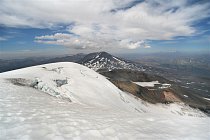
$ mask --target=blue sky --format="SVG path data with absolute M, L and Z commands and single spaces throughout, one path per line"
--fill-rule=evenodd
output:
M 101 0 L 97 1 L 91 0 L 65 1 L 53 0 L 47 0 L 43 1 L 39 0 L 21 0 L 17 1 L 7 0 L 0 0 L 0 51 L 0 56 L 4 57 L 33 56 L 50 56 L 66 54 L 73 54 L 82 52 L 86 53 L 96 51 L 106 51 L 114 53 L 140 53 L 169 52 L 174 51 L 189 52 L 210 53 L 210 2 L 207 0 L 179 0 L 181 1 L 157 0 L 150 1 L 144 0 Z

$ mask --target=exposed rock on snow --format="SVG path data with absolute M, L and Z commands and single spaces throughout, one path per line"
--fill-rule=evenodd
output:
M 68 80 L 66 79 L 62 80 L 60 79 L 56 79 L 58 80 L 53 80 L 56 82 L 57 86 L 57 87 L 61 87 L 63 85 L 68 84 Z
M 33 84 L 37 82 L 35 80 L 34 82 L 31 80 L 29 80 L 21 78 L 8 78 L 7 80 L 14 84 L 15 85 L 22 86 L 26 86 L 33 87 L 35 85 L 37 84 Z

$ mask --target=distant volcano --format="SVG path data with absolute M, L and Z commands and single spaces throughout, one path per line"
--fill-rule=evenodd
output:
M 87 55 L 82 59 L 78 62 L 96 71 L 99 70 L 105 70 L 109 71 L 115 69 L 127 69 L 143 71 L 144 70 L 141 66 L 137 66 L 135 63 L 125 60 L 122 59 L 114 56 L 106 52 L 94 52 L 96 53 L 91 53 Z

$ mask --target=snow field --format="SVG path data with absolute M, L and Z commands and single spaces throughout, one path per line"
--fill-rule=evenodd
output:
M 0 74 L 0 139 L 4 140 L 15 139 L 27 139 L 35 140 L 40 139 L 44 140 L 83 139 L 126 139 L 184 139 L 191 139 L 189 140 L 199 139 L 208 140 L 210 136 L 209 126 L 210 122 L 210 118 L 206 116 L 201 112 L 181 104 L 173 104 L 167 105 L 159 104 L 153 105 L 138 99 L 135 99 L 132 95 L 122 92 L 104 77 L 85 67 L 74 63 L 54 63 L 51 64 L 36 66 Z M 19 78 L 26 79 L 30 82 L 38 80 L 38 84 L 34 87 L 13 84 L 9 79 Z M 63 80 L 68 79 L 59 87 L 54 80 Z

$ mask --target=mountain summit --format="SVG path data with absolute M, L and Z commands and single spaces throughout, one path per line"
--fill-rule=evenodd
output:
M 137 66 L 136 64 L 129 61 L 125 60 L 122 59 L 112 55 L 106 52 L 94 52 L 96 53 L 91 53 L 87 55 L 82 59 L 78 62 L 96 71 L 99 70 L 106 70 L 110 71 L 114 69 L 123 69 L 140 70 L 140 71 L 144 70 L 141 66 Z

